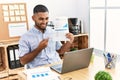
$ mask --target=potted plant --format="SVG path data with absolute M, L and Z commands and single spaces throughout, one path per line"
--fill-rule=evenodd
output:
M 100 71 L 96 73 L 94 77 L 95 80 L 112 80 L 112 79 L 111 75 L 107 72 L 103 71 Z

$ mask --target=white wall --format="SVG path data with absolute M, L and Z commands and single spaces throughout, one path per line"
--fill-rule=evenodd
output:
M 34 23 L 31 18 L 31 17 L 33 13 L 33 9 L 35 5 L 39 4 L 43 4 L 47 6 L 49 10 L 50 14 L 50 19 L 52 19 L 56 17 L 62 16 L 71 17 L 77 17 L 83 20 L 84 22 L 85 32 L 87 33 L 89 32 L 88 28 L 89 30 L 89 8 L 88 1 L 90 0 L 0 0 L 0 3 L 15 3 L 22 2 L 20 3 L 25 2 L 27 4 L 27 8 L 28 20 L 29 27 L 33 27 L 32 26 Z
M 77 5 L 76 3 L 77 9 L 77 16 L 83 20 L 83 24 L 85 29 L 84 28 L 84 32 L 85 32 L 89 33 L 89 29 L 90 25 L 89 20 L 90 22 L 90 10 L 89 3 L 90 5 L 89 0 L 77 0 Z

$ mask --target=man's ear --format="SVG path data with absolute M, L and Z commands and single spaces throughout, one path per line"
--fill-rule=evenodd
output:
M 32 19 L 34 22 L 35 20 L 35 16 L 33 14 Z

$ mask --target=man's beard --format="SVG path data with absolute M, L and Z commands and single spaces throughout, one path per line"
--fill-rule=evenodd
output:
M 36 27 L 40 30 L 45 31 L 46 30 L 47 24 L 45 28 L 43 28 L 39 25 L 41 24 L 35 24 Z

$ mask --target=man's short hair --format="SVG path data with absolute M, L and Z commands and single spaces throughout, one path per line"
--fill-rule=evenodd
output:
M 39 4 L 38 6 L 37 4 L 34 8 L 33 12 L 34 14 L 40 12 L 49 12 L 46 6 Z

